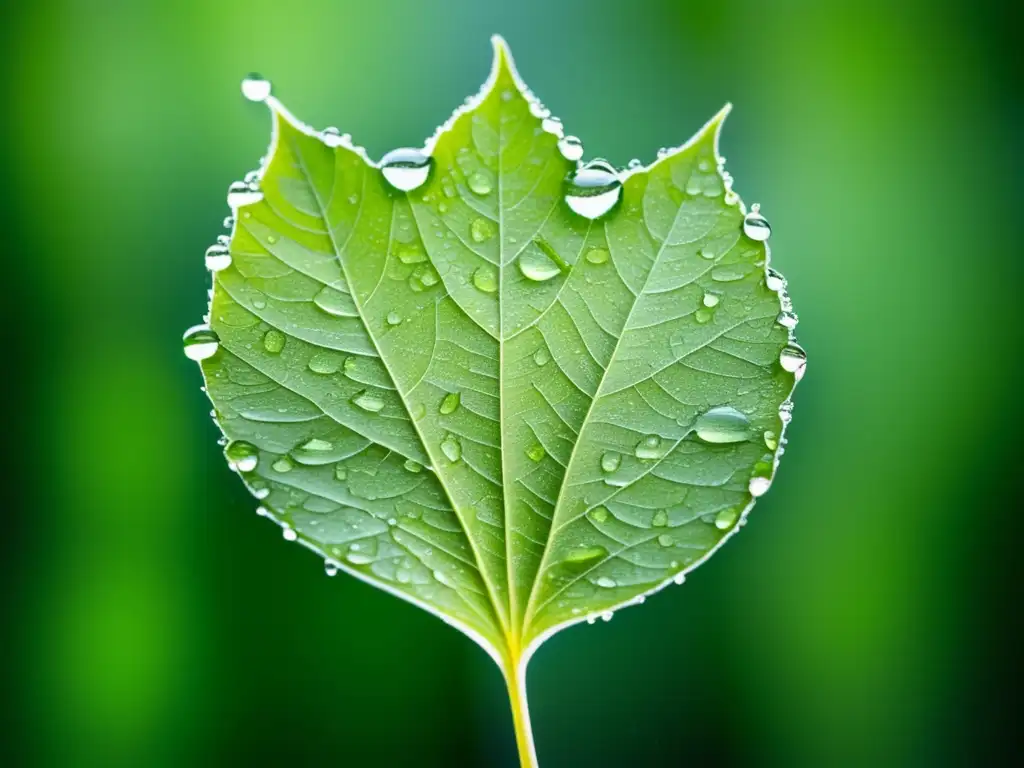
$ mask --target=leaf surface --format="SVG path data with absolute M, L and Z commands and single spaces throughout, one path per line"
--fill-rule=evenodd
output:
M 259 171 L 259 194 L 237 206 L 228 266 L 215 272 L 209 324 L 219 343 L 201 364 L 229 460 L 285 535 L 321 554 L 329 570 L 342 569 L 437 614 L 476 640 L 495 658 L 518 696 L 527 657 L 547 635 L 572 623 L 605 615 L 683 577 L 737 530 L 775 472 L 792 389 L 803 368 L 780 275 L 768 269 L 768 249 L 753 228 L 716 151 L 725 109 L 686 144 L 623 174 L 615 206 L 593 220 L 575 212 L 566 199 L 580 164 L 558 146 L 563 131 L 522 84 L 502 42 L 496 40 L 494 68 L 480 95 L 428 140 L 429 170 L 425 182 L 406 192 L 345 138 L 313 132 L 269 96 L 274 132 L 269 162 Z M 397 165 L 394 173 L 416 175 L 416 167 Z

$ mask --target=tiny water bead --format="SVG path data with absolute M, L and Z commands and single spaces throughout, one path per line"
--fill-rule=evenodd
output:
M 479 171 L 475 171 L 467 178 L 467 183 L 471 191 L 475 194 L 480 196 L 484 196 L 488 194 L 492 191 L 492 182 L 489 176 L 485 172 Z
M 324 565 L 325 575 L 329 577 L 334 577 L 338 572 L 338 568 L 335 564 L 330 561 L 325 561 Z
M 459 408 L 461 397 L 459 392 L 446 393 L 439 406 L 439 413 L 443 415 L 448 415 L 453 413 Z
M 246 473 L 253 471 L 258 464 L 259 452 L 257 447 L 251 443 L 244 441 L 239 440 L 230 442 L 225 449 L 225 456 L 231 466 L 239 472 Z
M 726 444 L 746 441 L 750 439 L 751 424 L 747 416 L 738 410 L 730 406 L 719 406 L 708 410 L 698 417 L 694 426 L 694 430 L 698 438 L 706 443 L 717 444 Z
M 518 259 L 517 264 L 520 271 L 527 279 L 537 282 L 543 282 L 551 279 L 561 273 L 561 267 L 540 248 L 528 248 Z
M 475 287 L 482 292 L 490 294 L 497 292 L 499 286 L 498 281 L 498 277 L 493 268 L 489 267 L 479 267 L 473 274 L 472 280 Z
M 593 160 L 576 171 L 568 185 L 565 197 L 565 201 L 572 211 L 588 219 L 597 219 L 610 211 L 621 198 L 622 190 L 622 183 L 614 167 L 603 160 Z
M 205 265 L 207 269 L 214 272 L 223 270 L 231 265 L 232 259 L 229 248 L 221 244 L 216 244 L 208 248 L 205 253 Z
M 352 398 L 351 402 L 359 408 L 370 413 L 378 413 L 384 408 L 385 404 L 384 400 L 378 395 L 368 390 L 364 390 Z
M 731 507 L 718 512 L 714 520 L 715 527 L 721 530 L 727 530 L 733 526 L 739 517 L 739 510 L 735 507 Z
M 460 443 L 455 436 L 448 434 L 442 441 L 440 445 L 440 449 L 442 453 L 450 462 L 454 463 L 460 461 L 462 454 L 462 448 Z
M 282 530 L 282 535 L 285 540 L 293 542 L 297 540 L 298 537 L 296 532 L 293 528 L 289 527 L 283 527 Z
M 558 148 L 563 157 L 570 162 L 575 162 L 580 160 L 583 155 L 584 150 L 582 142 L 577 136 L 566 136 L 558 141 Z
M 771 228 L 764 216 L 760 214 L 759 205 L 754 203 L 751 210 L 745 217 L 743 221 L 743 232 L 749 238 L 756 241 L 767 241 L 771 234 Z
M 393 187 L 401 191 L 407 192 L 417 189 L 428 179 L 432 159 L 421 150 L 410 148 L 399 148 L 391 151 L 384 155 L 380 162 L 381 171 L 386 181 Z
M 604 248 L 592 248 L 587 253 L 585 257 L 588 262 L 592 264 L 598 265 L 606 263 L 610 259 L 610 254 L 608 250 Z
M 265 350 L 271 354 L 279 354 L 285 346 L 286 338 L 282 332 L 275 329 L 272 329 L 267 331 L 263 338 L 263 345 Z
M 248 100 L 254 102 L 263 102 L 270 97 L 272 90 L 272 86 L 270 81 L 257 73 L 250 73 L 242 80 L 241 89 L 243 96 Z
M 210 358 L 219 350 L 219 335 L 206 324 L 200 324 L 187 329 L 183 336 L 183 347 L 185 355 L 191 360 L 200 361 Z
M 478 217 L 470 224 L 470 235 L 472 240 L 477 243 L 482 243 L 490 239 L 494 234 L 494 227 L 490 220 L 482 217 Z

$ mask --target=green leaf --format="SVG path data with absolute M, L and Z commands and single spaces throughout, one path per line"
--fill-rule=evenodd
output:
M 686 574 L 736 532 L 776 471 L 792 390 L 804 367 L 781 277 L 768 267 L 767 223 L 738 199 L 716 150 L 725 108 L 689 141 L 647 166 L 618 173 L 604 164 L 578 164 L 579 147 L 545 111 L 518 78 L 504 43 L 496 38 L 494 68 L 480 95 L 439 130 L 423 150 L 391 153 L 379 167 L 343 137 L 315 132 L 292 117 L 259 81 L 248 80 L 246 94 L 267 102 L 273 115 L 272 152 L 253 185 L 235 184 L 229 196 L 237 218 L 228 248 L 213 246 L 207 263 L 216 270 L 208 325 L 186 333 L 186 351 L 200 362 L 230 462 L 283 533 L 324 557 L 329 573 L 340 569 L 433 612 L 477 641 L 496 660 L 509 685 L 523 763 L 534 764 L 524 691 L 525 665 L 535 648 L 555 631 L 635 603 Z

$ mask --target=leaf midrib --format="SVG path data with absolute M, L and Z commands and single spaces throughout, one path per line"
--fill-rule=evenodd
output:
M 395 386 L 395 390 L 425 451 L 430 458 L 433 466 L 439 466 L 439 458 L 431 449 L 413 416 L 406 394 L 399 388 L 398 381 L 384 355 L 376 337 L 372 330 L 364 312 L 362 303 L 349 276 L 336 239 L 331 221 L 319 192 L 307 167 L 301 148 L 291 142 L 291 148 L 299 162 L 299 167 L 317 203 L 320 215 L 325 224 L 340 269 L 349 287 L 354 306 L 386 372 Z M 500 604 L 495 595 L 493 586 L 489 580 L 474 538 L 471 534 L 462 513 L 451 494 L 442 476 L 435 470 L 435 475 L 459 522 L 472 552 L 479 575 L 487 590 L 497 624 L 495 628 L 508 634 L 508 620 L 499 609 Z M 365 194 L 360 200 L 360 211 L 365 202 Z M 338 148 L 333 148 L 332 157 L 336 156 Z M 332 178 L 336 170 L 336 165 L 332 170 Z M 390 260 L 390 253 L 385 257 Z

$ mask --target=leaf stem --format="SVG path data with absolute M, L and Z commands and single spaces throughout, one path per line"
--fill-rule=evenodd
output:
M 517 658 L 509 658 L 504 671 L 512 714 L 517 746 L 521 768 L 538 768 L 538 764 L 534 745 L 528 705 L 525 681 L 525 665 L 521 664 Z

